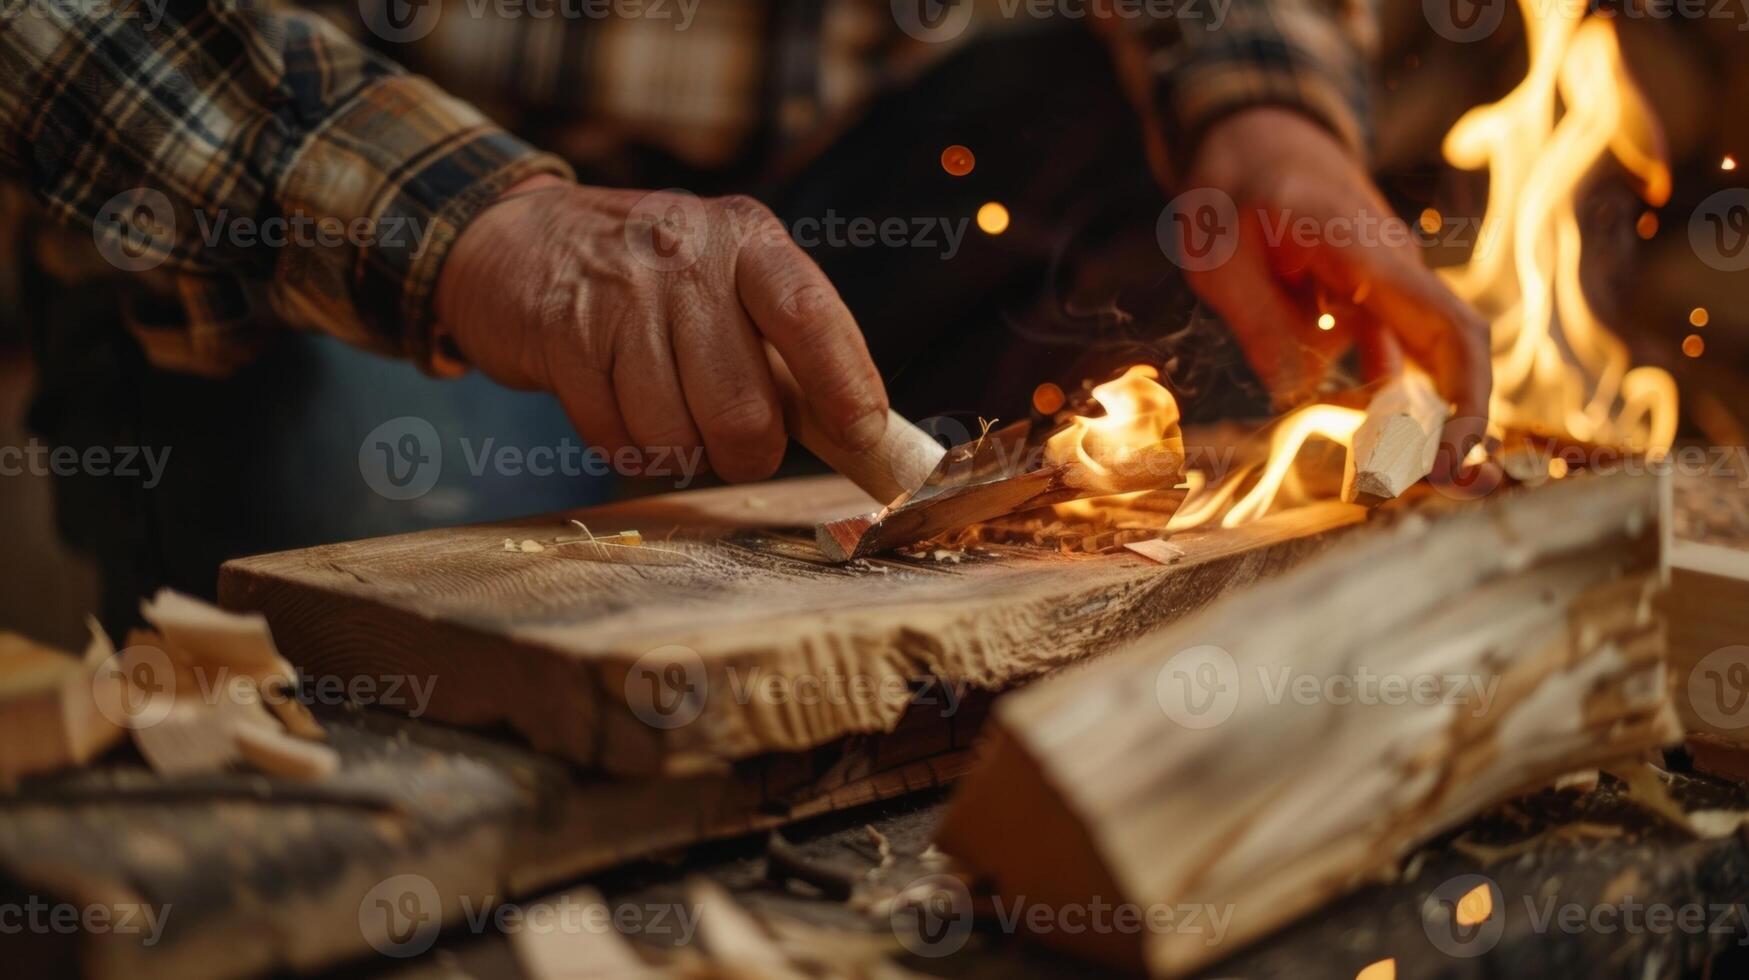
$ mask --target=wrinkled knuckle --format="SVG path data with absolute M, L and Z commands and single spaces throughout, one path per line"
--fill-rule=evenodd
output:
M 743 446 L 756 446 L 775 442 L 779 416 L 774 406 L 765 398 L 750 395 L 735 400 L 716 412 L 711 421 L 712 427 L 723 440 Z
M 668 425 L 648 434 L 648 442 L 638 448 L 646 454 L 652 454 L 663 451 L 672 452 L 686 452 L 699 445 L 699 436 L 687 425 Z
M 802 281 L 791 286 L 783 292 L 777 307 L 778 315 L 799 330 L 807 341 L 825 340 L 824 333 L 829 327 L 839 302 L 830 289 L 817 282 Z
M 717 199 L 717 206 L 727 219 L 724 224 L 730 231 L 735 242 L 740 245 L 768 241 L 781 232 L 782 226 L 775 214 L 763 203 L 748 195 L 738 194 Z
M 726 210 L 751 217 L 760 216 L 771 216 L 771 211 L 764 203 L 749 195 L 743 194 L 731 194 L 717 199 L 718 205 Z

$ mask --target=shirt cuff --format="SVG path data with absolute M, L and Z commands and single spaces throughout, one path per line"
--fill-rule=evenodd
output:
M 396 75 L 378 79 L 334 113 L 305 141 L 278 186 L 282 214 L 341 221 L 348 230 L 340 246 L 281 250 L 269 292 L 275 313 L 292 324 L 321 330 L 368 349 L 413 360 L 428 372 L 448 374 L 451 366 L 432 340 L 433 304 L 438 277 L 460 230 L 514 184 L 541 173 L 571 178 L 570 168 L 556 156 L 540 152 L 486 120 L 477 110 L 447 95 L 422 76 Z
M 1217 122 L 1243 109 L 1266 106 L 1299 111 L 1329 131 L 1363 159 L 1371 140 L 1366 121 L 1370 117 L 1370 77 L 1366 61 L 1352 35 L 1344 31 L 1341 19 L 1316 1 L 1237 0 L 1218 28 L 1186 27 L 1179 44 L 1154 54 L 1152 69 L 1155 98 L 1167 150 L 1176 173 L 1183 174 L 1206 132 Z

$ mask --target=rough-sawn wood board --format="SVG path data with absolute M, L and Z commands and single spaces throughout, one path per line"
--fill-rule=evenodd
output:
M 429 718 L 474 726 L 508 722 L 539 748 L 621 775 L 683 774 L 720 769 L 737 758 L 810 749 L 848 735 L 891 730 L 913 697 L 999 690 L 1125 642 L 1298 561 L 1322 547 L 1323 533 L 1365 519 L 1353 505 L 1326 504 L 1285 512 L 1243 529 L 1188 532 L 1172 538 L 1183 559 L 1165 566 L 1131 554 L 1063 555 L 1040 548 L 991 545 L 966 553 L 882 556 L 833 567 L 813 547 L 811 524 L 868 509 L 868 499 L 842 478 L 828 477 L 670 494 L 571 513 L 327 546 L 232 561 L 221 572 L 220 601 L 227 609 L 263 611 L 283 652 L 308 675 L 371 678 L 381 692 L 399 676 L 430 686 Z M 692 561 L 662 565 L 567 559 L 551 540 L 576 533 L 571 517 L 600 534 L 637 528 L 649 547 L 686 554 Z M 505 550 L 505 538 L 550 543 L 536 554 Z

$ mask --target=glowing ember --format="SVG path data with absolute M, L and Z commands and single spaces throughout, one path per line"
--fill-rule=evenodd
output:
M 1697 334 L 1690 334 L 1684 338 L 1681 347 L 1684 354 L 1690 358 L 1697 358 L 1703 355 L 1705 350 L 1705 339 Z
M 1169 391 L 1158 382 L 1159 372 L 1147 365 L 1134 365 L 1115 380 L 1093 387 L 1091 397 L 1105 411 L 1098 417 L 1078 416 L 1045 442 L 1045 458 L 1052 464 L 1079 463 L 1083 472 L 1097 484 L 1131 488 L 1151 473 L 1174 483 L 1179 479 L 1184 453 L 1178 405 Z
M 1737 162 L 1734 157 L 1730 155 L 1726 155 L 1721 161 L 1720 168 L 1723 171 L 1733 171 L 1737 169 Z
M 977 212 L 976 219 L 979 228 L 987 234 L 994 236 L 1001 235 L 1008 229 L 1010 222 L 1010 216 L 1006 207 L 997 202 L 988 202 L 981 206 Z
M 1036 386 L 1032 398 L 1032 403 L 1035 410 L 1043 415 L 1053 415 L 1063 407 L 1066 401 L 1064 393 L 1060 387 L 1053 383 L 1047 382 Z
M 1396 980 L 1396 964 L 1394 958 L 1388 958 L 1370 964 L 1362 968 L 1356 975 L 1355 980 Z
M 1704 328 L 1710 321 L 1710 315 L 1708 310 L 1703 307 L 1697 307 L 1691 311 L 1689 318 L 1690 324 L 1698 328 Z
M 940 160 L 943 170 L 954 177 L 962 177 L 971 173 L 975 167 L 975 156 L 969 148 L 955 143 L 943 150 Z
M 1673 441 L 1677 424 L 1675 384 L 1667 373 L 1654 367 L 1631 367 L 1626 346 L 1597 320 L 1585 298 L 1579 276 L 1581 245 L 1575 198 L 1596 160 L 1608 153 L 1639 180 L 1641 194 L 1655 207 L 1668 200 L 1671 180 L 1658 128 L 1647 104 L 1626 73 L 1611 21 L 1585 17 L 1585 6 L 1520 1 L 1528 27 L 1532 63 L 1525 79 L 1502 100 L 1467 112 L 1447 136 L 1444 154 L 1454 166 L 1489 169 L 1489 199 L 1477 247 L 1466 265 L 1447 275 L 1455 291 L 1491 317 L 1494 325 L 1494 392 L 1490 408 L 1491 423 L 1661 454 Z M 1640 234 L 1656 230 L 1656 219 L 1641 218 Z
M 1493 901 L 1490 886 L 1484 883 L 1476 886 L 1464 895 L 1457 904 L 1454 917 L 1457 925 L 1464 927 L 1473 927 L 1485 922 L 1493 915 Z
M 1317 320 L 1317 325 L 1320 330 L 1327 331 L 1333 330 L 1336 325 L 1336 320 L 1333 314 L 1327 313 L 1322 313 Z

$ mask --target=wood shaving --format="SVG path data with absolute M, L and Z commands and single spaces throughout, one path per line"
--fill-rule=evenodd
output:
M 1486 867 L 1530 853 L 1549 843 L 1617 839 L 1625 834 L 1625 829 L 1617 825 L 1586 822 L 1576 822 L 1552 828 L 1520 841 L 1504 845 L 1490 845 L 1470 840 L 1467 834 L 1453 841 L 1452 849 L 1471 858 Z
M 895 860 L 890 842 L 887 837 L 871 824 L 867 824 L 864 829 L 869 839 L 876 847 L 879 860 L 878 866 L 869 872 L 871 877 L 891 867 Z
M 1704 839 L 1715 839 L 1730 836 L 1749 823 L 1749 811 L 1717 809 L 1695 810 L 1687 814 L 1688 829 L 1698 837 Z
M 338 754 L 328 746 L 294 738 L 282 732 L 246 725 L 234 729 L 233 738 L 241 758 L 263 773 L 291 779 L 310 781 L 326 778 L 338 770 L 340 763 Z
M 1557 791 L 1564 791 L 1571 790 L 1581 794 L 1589 793 L 1597 788 L 1600 774 L 1597 769 L 1589 769 L 1566 774 L 1556 779 L 1553 785 Z

